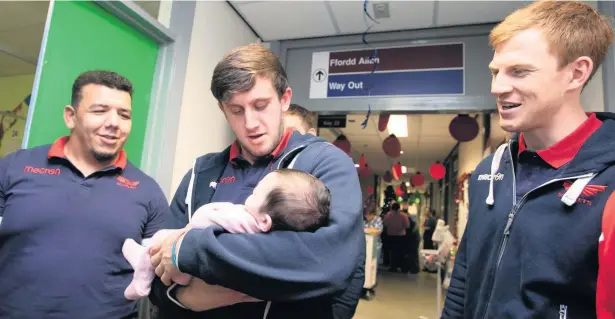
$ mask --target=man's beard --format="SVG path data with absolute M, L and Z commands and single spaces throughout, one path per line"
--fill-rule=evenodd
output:
M 97 152 L 93 150 L 91 150 L 91 153 L 94 158 L 100 163 L 108 163 L 114 159 L 117 155 L 117 153 L 105 153 Z
M 270 155 L 277 147 L 281 141 L 284 133 L 284 129 L 285 129 L 283 121 L 282 122 L 281 120 L 279 133 L 277 139 L 277 143 L 274 143 L 274 145 L 272 145 L 272 149 L 267 152 L 266 154 L 259 156 L 253 153 L 252 152 L 251 150 L 240 143 L 241 148 L 243 152 L 247 152 L 248 153 L 256 160 L 264 158 Z

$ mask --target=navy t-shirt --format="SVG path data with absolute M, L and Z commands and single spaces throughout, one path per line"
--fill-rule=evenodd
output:
M 64 157 L 63 150 L 64 138 L 53 144 L 16 152 L 0 160 L 0 289 L 0 318 L 24 319 L 29 318 L 99 318 L 103 319 L 132 317 L 137 313 L 136 302 L 125 299 L 124 292 L 134 273 L 122 254 L 122 245 L 128 237 L 139 242 L 164 227 L 170 213 L 167 200 L 157 183 L 127 161 L 123 152 L 116 164 L 104 170 L 85 177 Z

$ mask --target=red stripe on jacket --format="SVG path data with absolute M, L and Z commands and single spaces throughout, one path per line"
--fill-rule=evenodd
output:
M 602 234 L 598 252 L 599 256 L 599 269 L 597 285 L 596 305 L 597 309 L 597 318 L 602 319 L 615 319 L 615 191 L 609 198 L 605 206 L 602 219 Z

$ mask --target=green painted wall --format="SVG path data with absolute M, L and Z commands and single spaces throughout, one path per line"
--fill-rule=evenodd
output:
M 140 166 L 154 74 L 158 50 L 158 46 L 155 42 L 118 19 L 93 2 L 87 1 L 55 1 L 53 10 L 37 97 L 35 101 L 34 110 L 27 148 L 51 143 L 59 137 L 69 133 L 63 121 L 63 109 L 65 105 L 70 104 L 72 84 L 80 73 L 90 70 L 110 70 L 126 76 L 134 85 L 132 130 L 125 148 L 129 159 L 135 166 Z

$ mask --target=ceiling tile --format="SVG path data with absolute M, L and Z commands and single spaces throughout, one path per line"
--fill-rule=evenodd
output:
M 432 27 L 435 1 L 388 1 L 390 18 L 376 19 L 380 23 L 375 24 L 364 14 L 363 7 L 364 1 L 330 1 L 330 5 L 341 32 L 345 34 L 353 34 L 365 32 L 370 25 L 374 24 L 370 32 L 376 32 Z M 377 4 L 377 2 L 369 2 L 367 9 L 371 16 L 374 17 L 374 13 L 372 4 Z
M 329 15 L 326 6 L 323 1 L 312 1 L 310 2 L 298 1 L 281 2 L 275 1 L 251 2 L 247 3 L 233 1 L 235 7 L 262 38 L 265 41 L 271 41 L 281 39 L 316 37 L 335 35 L 337 33 Z
M 30 61 L 34 63 L 37 61 L 41 45 L 44 29 L 44 23 L 20 28 L 18 33 L 11 30 L 0 31 L 0 50 L 5 50 L 13 55 L 21 57 L 27 61 Z
M 436 22 L 438 26 L 443 26 L 460 25 L 498 22 L 502 20 L 513 11 L 533 1 L 439 1 L 438 5 L 438 9 L 436 17 Z
M 0 1 L 0 31 L 7 30 L 19 30 L 20 28 L 34 24 L 45 24 L 49 3 L 49 1 Z

